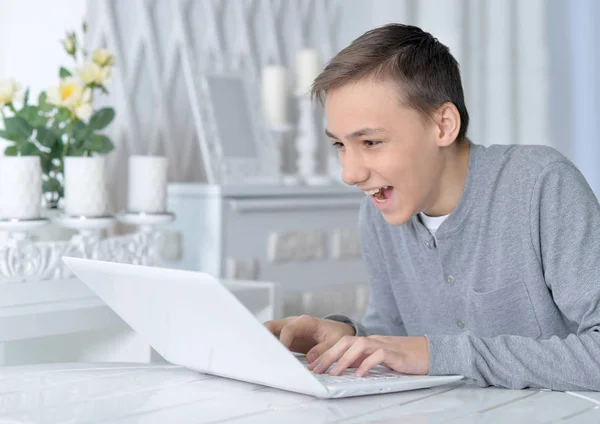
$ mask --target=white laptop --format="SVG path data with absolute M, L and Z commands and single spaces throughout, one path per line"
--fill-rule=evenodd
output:
M 324 398 L 334 398 L 410 390 L 436 386 L 459 380 L 463 376 L 410 376 L 394 372 L 383 366 L 378 366 L 361 379 L 353 375 L 355 370 L 347 370 L 344 375 L 336 377 L 326 374 L 316 374 L 307 369 L 304 357 L 290 352 L 242 303 L 215 278 L 205 273 L 106 262 L 94 260 L 64 257 L 64 261 L 73 272 L 151 346 L 170 363 L 202 372 Z

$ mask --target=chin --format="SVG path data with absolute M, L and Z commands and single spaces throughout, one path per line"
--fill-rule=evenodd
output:
M 405 212 L 401 211 L 395 212 L 382 212 L 382 216 L 389 225 L 394 225 L 394 226 L 406 224 L 410 219 L 413 215 L 409 215 Z

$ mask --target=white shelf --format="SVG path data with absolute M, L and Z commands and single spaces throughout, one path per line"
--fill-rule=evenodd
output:
M 227 185 L 226 186 L 197 183 L 181 183 L 169 184 L 168 189 L 168 197 L 174 197 L 201 196 L 245 197 L 272 197 L 330 195 L 333 194 L 340 195 L 359 196 L 364 196 L 363 192 L 357 188 L 336 182 L 326 185 L 317 185 L 313 186 L 303 185 L 261 184 Z

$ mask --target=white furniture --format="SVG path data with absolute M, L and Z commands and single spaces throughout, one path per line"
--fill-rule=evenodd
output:
M 166 227 L 167 250 L 165 266 L 204 271 L 222 278 L 271 281 L 279 283 L 285 297 L 302 296 L 319 297 L 319 293 L 331 292 L 334 305 L 323 303 L 323 309 L 335 308 L 358 316 L 365 303 L 364 297 L 350 292 L 358 287 L 363 290 L 367 280 L 360 252 L 358 229 L 358 209 L 364 194 L 359 190 L 337 183 L 324 186 L 247 185 L 237 187 L 200 184 L 171 184 L 168 188 L 168 209 L 176 214 L 178 219 Z
M 9 365 L 45 362 L 86 361 L 130 361 L 145 362 L 159 359 L 152 349 L 77 278 L 52 280 L 14 284 L 0 284 L 0 365 Z M 281 316 L 282 303 L 276 283 L 224 280 L 223 284 L 262 322 Z
M 521 423 L 562 422 L 574 424 L 600 423 L 600 393 L 588 392 L 555 392 L 540 390 L 509 390 L 497 388 L 479 388 L 465 381 L 435 388 L 389 394 L 331 400 L 324 400 L 265 387 L 206 375 L 168 364 L 134 364 L 74 363 L 0 368 L 0 422 L 53 423 L 77 422 L 146 423 L 213 423 L 217 422 L 248 423 L 363 423 L 367 422 L 388 423 Z

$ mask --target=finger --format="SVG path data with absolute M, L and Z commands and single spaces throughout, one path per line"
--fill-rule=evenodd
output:
M 363 376 L 373 368 L 378 365 L 380 365 L 384 363 L 388 354 L 384 349 L 381 348 L 374 351 L 373 353 L 363 360 L 361 364 L 355 373 L 356 376 L 361 377 Z
M 264 324 L 267 329 L 276 336 L 277 336 L 278 338 L 282 328 L 297 317 L 286 317 L 286 318 L 275 320 L 266 321 Z
M 316 360 L 312 369 L 316 373 L 322 373 L 327 371 L 333 363 L 337 361 L 350 347 L 354 343 L 363 337 L 347 336 L 343 336 L 339 341 L 324 353 Z
M 384 341 L 388 338 L 387 336 L 379 335 L 370 335 L 372 336 L 368 336 L 368 338 L 380 341 Z
M 309 362 L 309 368 L 312 369 L 315 365 L 315 361 L 324 353 L 334 345 L 334 343 L 326 341 L 318 344 L 308 351 L 306 355 L 307 362 Z
M 296 329 L 297 328 L 292 325 L 287 325 L 283 326 L 280 332 L 279 337 L 280 342 L 289 349 L 294 340 L 296 336 Z
M 279 337 L 281 343 L 285 345 L 289 349 L 296 338 L 311 338 L 316 325 L 315 320 L 307 316 L 300 316 L 289 320 L 281 329 Z
M 331 371 L 330 374 L 335 376 L 340 375 L 348 368 L 359 365 L 370 355 L 381 348 L 381 343 L 375 340 L 366 338 L 360 338 L 345 352 Z

